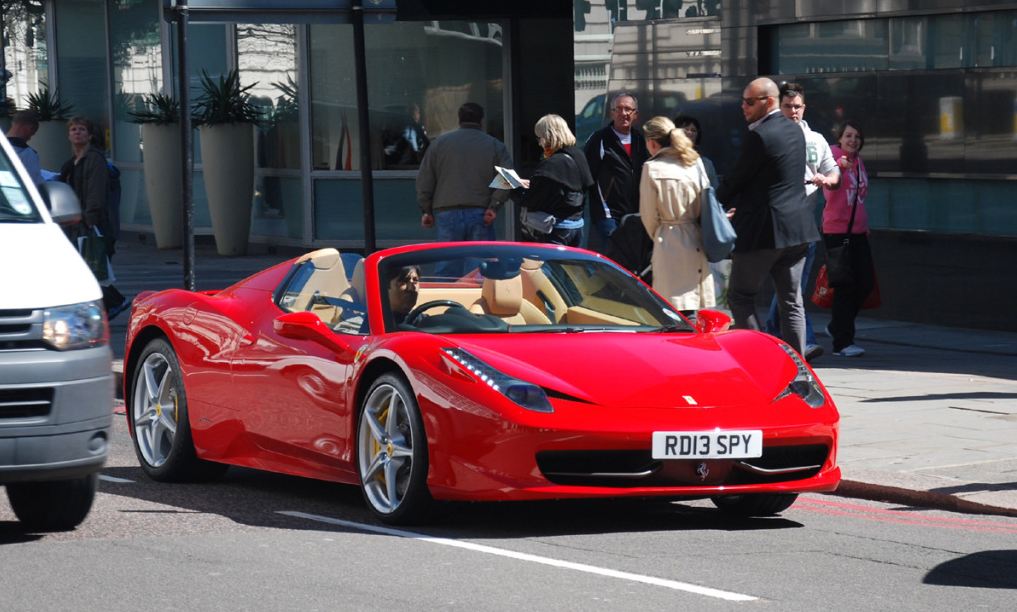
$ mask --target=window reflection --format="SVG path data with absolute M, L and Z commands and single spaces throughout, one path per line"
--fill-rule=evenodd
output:
M 310 92 L 312 135 L 312 165 L 314 170 L 360 170 L 360 162 L 358 153 L 359 131 L 358 125 L 353 36 L 352 25 L 321 25 L 315 24 L 310 26 Z
M 297 70 L 296 26 L 289 24 L 237 24 L 236 31 L 239 72 L 242 86 L 251 86 L 252 101 L 260 110 L 260 121 L 257 127 L 257 172 L 252 227 L 254 234 L 300 238 L 303 234 L 303 202 L 301 182 L 294 174 L 301 167 Z
M 4 41 L 3 50 L 6 69 L 13 74 L 6 84 L 6 93 L 14 107 L 23 108 L 27 105 L 27 97 L 39 90 L 40 82 L 45 82 L 48 69 L 48 50 L 46 44 L 47 27 L 44 8 L 42 0 L 30 0 L 26 2 L 3 2 L 3 15 Z
M 458 126 L 457 110 L 467 100 L 484 105 L 487 130 L 501 137 L 503 84 L 502 77 L 502 30 L 498 24 L 478 22 L 434 21 L 422 23 L 399 23 L 368 27 L 366 33 L 367 60 L 372 148 L 379 147 L 373 162 L 376 169 L 404 170 L 417 168 L 431 138 Z

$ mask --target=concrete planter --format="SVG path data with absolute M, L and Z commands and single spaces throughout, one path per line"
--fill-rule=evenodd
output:
M 200 126 L 201 149 L 205 186 L 217 251 L 221 255 L 243 255 L 246 251 L 250 232 L 254 178 L 254 125 L 246 123 Z
M 144 180 L 156 243 L 159 249 L 179 248 L 182 244 L 182 225 L 181 144 L 180 128 L 178 124 L 161 125 L 153 124 L 142 124 L 141 131 L 144 147 Z
M 65 120 L 41 121 L 38 130 L 29 143 L 39 154 L 41 168 L 55 172 L 59 172 L 62 166 L 72 155 L 71 146 L 69 142 L 67 125 Z

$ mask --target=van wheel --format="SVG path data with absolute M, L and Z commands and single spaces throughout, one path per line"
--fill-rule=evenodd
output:
M 720 511 L 736 516 L 745 517 L 757 517 L 777 515 L 791 507 L 797 498 L 798 494 L 746 494 L 742 495 L 719 496 L 711 498 L 713 502 Z
M 190 429 L 186 397 L 180 365 L 174 351 L 166 340 L 159 338 L 149 342 L 140 355 L 133 373 L 129 423 L 135 451 L 144 472 L 153 480 L 166 482 L 202 480 L 218 477 L 228 468 L 224 465 L 201 460 L 196 455 Z
M 85 477 L 73 480 L 15 483 L 6 485 L 8 499 L 15 514 L 24 526 L 31 531 L 65 531 L 74 529 L 85 519 L 91 508 L 97 487 L 98 474 L 94 473 Z

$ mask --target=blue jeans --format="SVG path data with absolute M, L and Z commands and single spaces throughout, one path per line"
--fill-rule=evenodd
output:
M 469 207 L 435 211 L 435 223 L 438 240 L 442 242 L 469 241 L 495 241 L 495 230 L 493 224 L 485 225 L 483 221 L 485 209 L 481 207 Z
M 496 237 L 493 223 L 489 225 L 483 223 L 485 208 L 479 207 L 469 207 L 435 211 L 435 223 L 438 241 L 443 242 L 472 241 L 494 241 Z M 442 261 L 437 264 L 435 270 L 435 276 L 454 278 L 460 278 L 466 271 L 467 262 L 457 261 Z
M 802 273 L 801 284 L 801 288 L 803 296 L 803 303 L 809 299 L 806 288 L 816 253 L 816 242 L 808 244 L 809 245 Z M 780 337 L 777 299 L 776 294 L 771 302 L 768 316 L 764 326 L 764 331 L 776 337 Z M 806 310 L 805 314 L 806 334 L 806 345 L 817 344 L 811 321 Z

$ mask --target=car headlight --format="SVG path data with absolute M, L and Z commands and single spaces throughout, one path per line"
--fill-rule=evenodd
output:
M 99 300 L 71 305 L 49 308 L 44 311 L 43 330 L 43 340 L 54 348 L 61 350 L 88 348 L 107 344 L 109 340 L 108 324 L 102 302 Z
M 806 404 L 813 408 L 819 408 L 825 404 L 825 398 L 815 378 L 804 362 L 794 350 L 782 342 L 781 347 L 797 365 L 797 372 L 795 377 L 788 386 L 773 401 L 777 401 L 792 394 L 799 396 Z
M 553 409 L 543 389 L 537 385 L 511 377 L 499 371 L 465 351 L 460 349 L 446 348 L 445 353 L 453 360 L 486 384 L 520 406 L 529 410 L 539 412 L 552 413 Z

